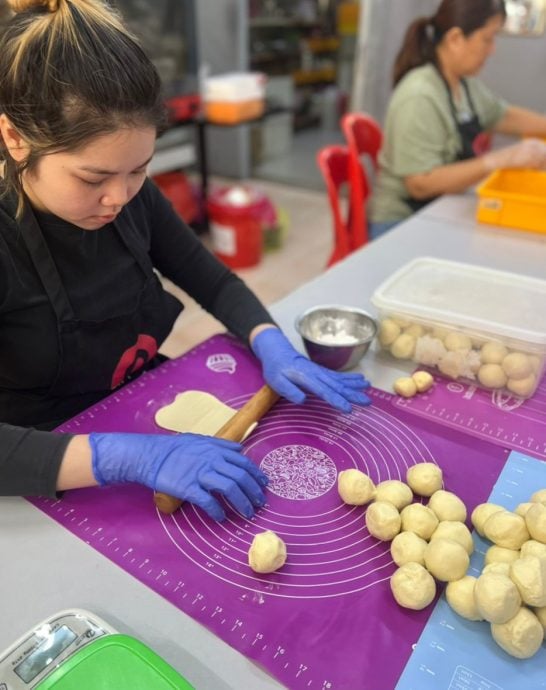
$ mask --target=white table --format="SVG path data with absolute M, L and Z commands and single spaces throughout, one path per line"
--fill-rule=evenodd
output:
M 0 499 L 0 552 L 2 556 L 0 579 L 0 649 L 7 647 L 20 635 L 42 619 L 61 609 L 76 607 L 88 609 L 102 617 L 120 631 L 135 636 L 153 648 L 178 670 L 199 690 L 271 690 L 282 687 L 267 674 L 193 620 L 22 499 Z M 446 197 L 287 297 L 272 308 L 273 315 L 299 349 L 302 345 L 293 327 L 295 317 L 306 308 L 321 303 L 341 303 L 355 305 L 373 312 L 370 297 L 376 286 L 390 274 L 412 258 L 425 255 L 464 261 L 543 278 L 546 272 L 546 236 L 492 228 L 474 223 L 471 205 L 467 197 Z M 375 351 L 369 351 L 361 367 L 376 386 L 390 390 L 392 381 L 399 373 Z

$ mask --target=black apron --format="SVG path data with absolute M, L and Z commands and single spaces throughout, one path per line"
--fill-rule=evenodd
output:
M 32 260 L 56 316 L 59 354 L 55 377 L 45 398 L 81 398 L 80 410 L 103 397 L 110 391 L 158 363 L 157 349 L 169 333 L 183 306 L 164 291 L 145 250 L 131 235 L 131 227 L 114 221 L 114 227 L 127 249 L 133 256 L 145 277 L 139 296 L 129 312 L 113 314 L 108 303 L 102 305 L 102 319 L 91 321 L 79 319 L 74 313 L 55 264 L 34 213 L 27 203 L 19 228 Z M 35 347 L 41 347 L 37 341 Z
M 466 80 L 461 79 L 461 83 L 465 91 L 468 104 L 470 108 L 471 116 L 466 122 L 460 122 L 457 116 L 457 112 L 451 91 L 449 85 L 439 70 L 437 70 L 446 88 L 448 96 L 452 117 L 461 140 L 461 147 L 454 162 L 466 160 L 473 158 L 484 153 L 489 148 L 490 138 L 482 126 L 474 106 Z M 405 201 L 415 213 L 439 197 L 435 196 L 425 199 L 415 199 L 409 196 Z

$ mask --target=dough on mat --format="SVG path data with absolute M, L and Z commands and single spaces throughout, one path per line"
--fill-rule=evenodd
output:
M 494 545 L 492 545 L 486 550 L 484 560 L 485 566 L 494 563 L 505 563 L 509 564 L 519 559 L 521 555 L 520 551 Z
M 412 378 L 415 383 L 418 392 L 421 393 L 427 392 L 432 386 L 434 383 L 434 378 L 430 373 L 426 371 L 418 370 L 412 374 Z
M 474 543 L 470 531 L 463 522 L 457 521 L 450 521 L 446 520 L 440 522 L 430 539 L 431 541 L 438 538 L 443 538 L 452 540 L 460 544 L 461 544 L 470 556 L 474 550 Z
M 524 542 L 530 539 L 530 537 L 526 523 L 530 510 L 526 515 L 525 519 L 511 511 L 503 510 L 492 514 L 485 522 L 483 528 L 485 537 L 497 545 L 512 550 L 519 550 Z
M 484 536 L 483 528 L 486 521 L 493 513 L 505 510 L 505 507 L 492 503 L 481 503 L 475 507 L 471 515 L 471 520 L 472 524 L 480 536 Z
M 343 502 L 349 505 L 364 505 L 370 502 L 375 497 L 375 485 L 368 475 L 361 471 L 355 468 L 352 468 L 342 471 L 338 475 L 338 491 Z
M 237 411 L 218 400 L 214 395 L 201 391 L 187 391 L 178 394 L 173 402 L 159 409 L 155 415 L 155 422 L 162 428 L 181 433 L 193 433 L 214 436 Z M 247 431 L 245 437 L 249 435 L 256 425 L 254 422 Z
M 397 534 L 391 543 L 390 553 L 392 558 L 396 565 L 401 566 L 412 561 L 424 566 L 424 553 L 427 546 L 427 542 L 416 534 L 412 532 L 407 531 Z
M 412 377 L 401 377 L 396 379 L 393 385 L 394 391 L 399 395 L 403 397 L 408 398 L 412 397 L 417 394 L 417 387 L 415 382 Z
M 422 462 L 424 463 L 418 463 L 408 468 L 406 475 L 406 480 L 411 489 L 417 494 L 421 496 L 428 497 L 443 487 L 443 474 L 441 468 L 433 463 Z
M 440 489 L 430 496 L 428 506 L 436 515 L 440 521 L 458 521 L 465 522 L 467 514 L 466 507 L 462 500 L 452 492 Z
M 391 503 L 399 510 L 401 510 L 412 502 L 413 498 L 413 494 L 409 486 L 400 480 L 386 480 L 376 484 L 375 501 L 386 501 Z
M 466 575 L 460 579 L 449 582 L 446 588 L 445 592 L 448 603 L 457 614 L 466 619 L 474 621 L 481 621 L 483 619 L 476 606 L 474 596 L 474 589 L 477 579 L 471 575 Z
M 402 607 L 414 610 L 421 610 L 431 603 L 436 593 L 436 585 L 432 576 L 423 566 L 415 562 L 409 562 L 397 569 L 391 577 L 390 582 L 391 590 L 396 601 Z
M 401 527 L 402 531 L 409 531 L 415 533 L 424 540 L 428 540 L 439 524 L 439 520 L 433 511 L 429 508 L 419 503 L 412 503 L 404 508 L 401 512 L 401 519 L 402 523 Z
M 533 539 L 542 543 L 546 543 L 546 505 L 539 503 L 534 503 L 532 507 L 525 514 L 525 520 L 526 526 L 530 534 Z
M 368 530 L 372 536 L 382 541 L 390 541 L 400 532 L 401 522 L 400 513 L 392 503 L 385 501 L 378 501 L 369 505 L 366 510 L 365 521 Z
M 531 658 L 541 647 L 544 637 L 544 632 L 543 627 L 536 615 L 523 606 L 511 619 L 503 624 L 492 624 L 491 629 L 492 635 L 496 643 L 506 652 L 512 656 L 521 659 Z
M 461 579 L 466 573 L 469 566 L 469 555 L 465 549 L 461 544 L 450 539 L 442 538 L 438 538 L 430 541 L 425 550 L 424 556 L 426 569 L 438 580 L 448 582 Z
M 475 585 L 474 594 L 477 610 L 484 619 L 492 623 L 505 623 L 515 616 L 522 603 L 520 594 L 514 582 L 508 577 L 502 574 L 490 572 L 480 575 Z
M 268 530 L 257 534 L 254 537 L 248 553 L 248 561 L 251 568 L 258 573 L 270 573 L 275 571 L 282 567 L 286 561 L 287 555 L 287 550 L 284 541 L 273 531 Z
M 533 607 L 541 607 L 546 606 L 546 560 L 535 556 L 526 556 L 515 561 L 511 564 L 510 571 L 510 577 L 517 587 L 524 603 Z

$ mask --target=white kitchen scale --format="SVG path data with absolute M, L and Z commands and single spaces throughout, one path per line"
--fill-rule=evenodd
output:
M 81 609 L 71 609 L 54 614 L 31 629 L 0 655 L 0 690 L 74 690 L 152 690 L 194 690 L 192 686 L 158 655 L 137 639 L 121 634 L 96 615 Z

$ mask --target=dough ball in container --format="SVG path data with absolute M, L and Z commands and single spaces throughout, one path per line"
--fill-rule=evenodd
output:
M 456 379 L 464 376 L 467 370 L 466 359 L 466 352 L 455 350 L 457 351 L 448 351 L 439 361 L 437 366 L 440 372 L 452 379 Z
M 395 536 L 391 544 L 391 556 L 396 565 L 401 566 L 412 561 L 424 566 L 424 552 L 427 546 L 427 542 L 423 539 L 414 533 L 405 531 L 407 532 L 401 532 Z
M 463 501 L 453 493 L 442 489 L 431 495 L 428 506 L 437 516 L 440 521 L 458 521 L 465 522 L 467 514 L 466 507 Z
M 475 585 L 474 594 L 476 606 L 482 618 L 492 623 L 504 623 L 510 620 L 517 612 L 521 605 L 521 597 L 516 586 L 509 577 L 501 574 L 488 572 L 479 576 Z
M 510 577 L 517 587 L 524 603 L 530 606 L 537 607 L 546 606 L 546 560 L 535 556 L 528 556 L 519 559 L 513 562 L 510 567 Z
M 377 484 L 375 497 L 377 501 L 386 501 L 392 503 L 399 511 L 411 503 L 413 499 L 413 494 L 411 488 L 406 484 L 399 480 L 386 480 Z
M 378 339 L 381 345 L 385 348 L 393 344 L 401 333 L 401 327 L 392 319 L 387 318 L 380 323 Z
M 546 543 L 546 506 L 541 503 L 536 503 L 525 513 L 525 521 L 528 531 L 533 539 L 542 543 Z
M 477 374 L 478 380 L 485 387 L 494 389 L 503 388 L 506 384 L 508 379 L 501 365 L 497 364 L 483 364 L 479 369 Z
M 393 387 L 394 391 L 399 395 L 405 398 L 411 398 L 417 394 L 417 387 L 415 382 L 412 377 L 400 377 L 394 381 Z
M 521 607 L 515 615 L 508 621 L 502 624 L 491 624 L 491 632 L 494 640 L 502 649 L 510 655 L 519 659 L 526 659 L 532 657 L 541 647 L 544 637 L 544 631 L 543 627 L 535 614 L 525 607 Z M 521 688 L 525 687 L 523 682 Z
M 474 550 L 474 543 L 470 531 L 463 522 L 457 521 L 441 521 L 435 531 L 431 536 L 430 540 L 441 538 L 449 539 L 458 543 L 462 546 L 470 556 Z
M 477 505 L 472 512 L 471 517 L 471 522 L 474 527 L 480 536 L 484 536 L 483 528 L 486 521 L 493 513 L 506 510 L 504 507 L 497 504 L 486 502 L 488 503 L 482 503 Z
M 533 393 L 537 384 L 536 376 L 534 374 L 530 374 L 529 376 L 523 379 L 508 379 L 506 386 L 511 392 L 521 397 L 530 397 Z
M 414 610 L 422 610 L 432 602 L 436 593 L 436 584 L 430 573 L 421 565 L 415 562 L 411 562 L 399 567 L 391 577 L 390 582 L 391 590 L 396 601 L 402 607 Z
M 469 575 L 466 575 L 458 580 L 452 581 L 448 583 L 445 591 L 447 602 L 456 613 L 467 620 L 475 621 L 479 621 L 483 620 L 476 606 L 474 596 L 474 590 L 477 578 Z
M 508 549 L 519 550 L 524 542 L 528 540 L 530 537 L 526 524 L 526 519 L 509 511 L 503 510 L 492 514 L 485 522 L 483 528 L 485 537 L 495 544 Z
M 413 532 L 423 539 L 428 541 L 440 522 L 434 512 L 429 508 L 419 503 L 414 503 L 405 507 L 401 512 L 401 527 L 402 531 L 408 531 Z
M 375 497 L 375 485 L 368 475 L 361 471 L 355 468 L 344 470 L 338 474 L 338 491 L 340 496 L 344 503 L 351 505 L 364 505 L 370 502 Z
M 416 386 L 418 392 L 421 393 L 427 392 L 432 387 L 434 383 L 434 378 L 429 372 L 420 370 L 413 373 L 411 378 L 412 378 Z
M 414 353 L 416 344 L 416 339 L 412 336 L 406 333 L 402 333 L 393 343 L 391 346 L 390 351 L 393 356 L 398 359 L 411 359 Z
M 524 518 L 525 518 L 526 513 L 533 504 L 532 502 L 525 502 L 518 504 L 518 505 L 514 510 L 514 512 Z
M 508 353 L 508 349 L 501 343 L 493 341 L 488 341 L 481 347 L 480 354 L 481 362 L 484 364 L 502 364 L 502 362 Z
M 486 564 L 482 570 L 482 575 L 488 573 L 494 573 L 503 575 L 510 578 L 510 563 L 498 561 L 499 562 L 493 562 Z
M 412 336 L 417 339 L 423 336 L 426 332 L 424 327 L 419 324 L 412 324 L 404 329 L 404 333 L 408 334 Z
M 468 350 L 472 349 L 472 342 L 469 336 L 461 333 L 455 332 L 451 332 L 446 336 L 444 340 L 444 344 L 447 350 L 451 351 L 464 350 Z
M 258 573 L 270 573 L 275 571 L 282 567 L 286 561 L 287 555 L 286 545 L 282 539 L 272 531 L 268 530 L 257 534 L 254 537 L 248 553 L 248 561 L 251 568 Z
M 434 463 L 423 462 L 425 463 L 418 463 L 408 468 L 406 475 L 406 480 L 412 491 L 418 495 L 425 497 L 429 497 L 434 493 L 442 488 L 443 484 L 443 473 L 440 467 Z
M 401 524 L 401 517 L 399 512 L 392 503 L 385 501 L 376 501 L 368 506 L 366 510 L 365 521 L 366 526 L 371 535 L 382 541 L 390 541 L 400 532 Z
M 520 556 L 523 557 L 532 556 L 536 556 L 540 558 L 546 558 L 546 544 L 535 540 L 534 539 L 530 539 L 523 544 L 520 550 Z
M 417 340 L 414 355 L 414 360 L 420 364 L 427 366 L 436 366 L 442 357 L 446 355 L 447 351 L 441 339 L 427 335 L 425 335 Z
M 525 379 L 534 373 L 531 361 L 526 354 L 514 352 L 509 354 L 502 360 L 502 367 L 508 379 L 515 379 L 513 380 Z
M 449 539 L 438 538 L 432 541 L 428 544 L 424 554 L 425 566 L 430 573 L 437 579 L 441 581 L 447 582 L 461 579 L 467 572 L 469 565 L 469 557 L 467 551 L 458 543 Z
M 540 489 L 533 493 L 529 500 L 532 502 L 542 503 L 546 504 L 546 488 L 542 489 Z
M 485 553 L 484 562 L 486 566 L 492 563 L 505 563 L 509 564 L 520 558 L 521 554 L 519 550 L 514 550 L 492 544 Z

